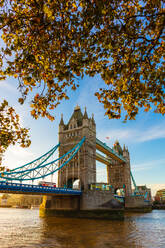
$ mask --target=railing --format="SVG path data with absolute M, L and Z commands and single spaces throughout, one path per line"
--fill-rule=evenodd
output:
M 81 190 L 77 190 L 66 188 L 59 188 L 47 186 L 34 185 L 26 184 L 14 183 L 2 181 L 0 183 L 0 191 L 6 191 L 26 193 L 36 193 L 40 194 L 44 193 L 48 194 L 61 194 L 76 195 L 80 195 L 82 194 Z
M 106 143 L 104 143 L 98 139 L 96 137 L 96 144 L 97 144 L 104 148 L 117 157 L 124 162 L 126 162 L 125 158 L 121 155 L 117 154 L 113 149 L 106 145 Z

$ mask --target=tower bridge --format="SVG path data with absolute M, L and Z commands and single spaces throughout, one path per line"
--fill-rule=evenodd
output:
M 86 110 L 82 114 L 80 107 L 76 106 L 72 115 L 67 123 L 64 123 L 62 114 L 59 126 L 59 143 L 49 151 L 40 157 L 29 163 L 11 170 L 0 173 L 1 182 L 0 183 L 0 192 L 35 194 L 41 194 L 45 195 L 40 210 L 41 214 L 65 215 L 67 216 L 71 215 L 79 217 L 89 217 L 91 216 L 100 218 L 103 216 L 107 218 L 113 218 L 115 212 L 115 216 L 120 216 L 124 206 L 130 208 L 142 208 L 148 206 L 142 195 L 138 194 L 132 196 L 131 177 L 136 189 L 137 188 L 130 169 L 130 158 L 128 149 L 120 146 L 119 142 L 116 142 L 113 149 L 108 146 L 100 140 L 96 138 L 96 124 L 93 115 L 89 118 Z M 96 160 L 107 166 L 107 180 L 109 187 L 107 191 L 105 186 L 100 190 L 94 189 L 92 186 L 97 184 L 96 177 Z M 58 186 L 56 189 L 46 188 L 36 185 L 27 186 L 23 183 L 46 178 L 46 177 L 58 172 Z M 118 189 L 122 189 L 125 195 L 119 197 L 115 194 Z M 73 190 L 73 184 L 76 179 L 79 183 L 79 189 Z M 51 161 L 52 155 L 58 150 L 59 154 L 58 158 Z
M 65 186 L 63 185 L 71 186 L 71 182 L 76 179 L 80 179 L 81 188 L 87 190 L 90 184 L 96 184 L 96 161 L 106 164 L 107 168 L 107 180 L 110 185 L 116 190 L 123 187 L 127 195 L 130 195 L 132 192 L 131 187 L 130 164 L 129 152 L 124 146 L 123 150 L 118 142 L 115 145 L 114 150 L 101 141 L 96 138 L 96 126 L 93 115 L 89 118 L 86 109 L 83 115 L 79 106 L 77 106 L 68 122 L 69 123 L 64 124 L 63 115 L 61 119 L 59 126 L 59 140 L 60 144 L 59 151 L 59 156 L 61 156 L 69 150 L 78 142 L 85 136 L 85 142 L 83 143 L 81 148 L 78 152 L 77 156 L 71 161 L 69 165 L 59 172 L 59 180 L 58 182 L 59 186 Z M 101 152 L 106 156 L 104 156 L 97 152 Z

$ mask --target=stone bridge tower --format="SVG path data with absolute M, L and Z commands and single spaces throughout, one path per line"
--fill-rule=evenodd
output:
M 112 160 L 112 162 L 111 164 L 107 166 L 107 171 L 108 183 L 114 187 L 115 191 L 118 189 L 125 189 L 125 195 L 129 195 L 132 193 L 131 184 L 130 165 L 130 158 L 128 148 L 125 148 L 125 145 L 123 149 L 122 149 L 118 141 L 116 141 L 116 142 L 114 145 L 114 149 L 116 153 L 125 158 L 126 162 L 125 163 L 121 163 L 116 160 Z
M 64 124 L 63 116 L 61 116 L 61 120 L 59 126 L 59 140 L 60 144 L 59 151 L 59 157 L 66 153 L 71 149 L 85 136 L 86 138 L 81 148 L 76 155 L 63 169 L 58 172 L 58 183 L 59 187 L 64 187 L 65 185 L 68 187 L 72 187 L 75 180 L 79 179 L 81 189 L 87 189 L 89 184 L 96 182 L 96 127 L 95 123 L 94 118 L 88 118 L 86 108 L 84 114 L 82 114 L 80 107 L 76 106 L 72 115 L 70 119 L 67 124 Z

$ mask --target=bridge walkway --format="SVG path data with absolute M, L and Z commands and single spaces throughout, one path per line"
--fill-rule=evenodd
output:
M 104 143 L 98 139 L 96 137 L 96 149 L 107 155 L 109 157 L 120 162 L 121 163 L 126 163 L 126 161 L 124 157 L 118 154 L 111 148 Z

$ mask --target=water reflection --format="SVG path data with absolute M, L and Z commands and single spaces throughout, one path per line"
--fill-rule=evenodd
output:
M 161 210 L 146 214 L 127 214 L 124 221 L 94 220 L 82 219 L 52 218 L 39 218 L 37 210 L 0 209 L 0 248 L 75 248 L 136 248 L 152 248 L 165 248 L 165 211 Z

